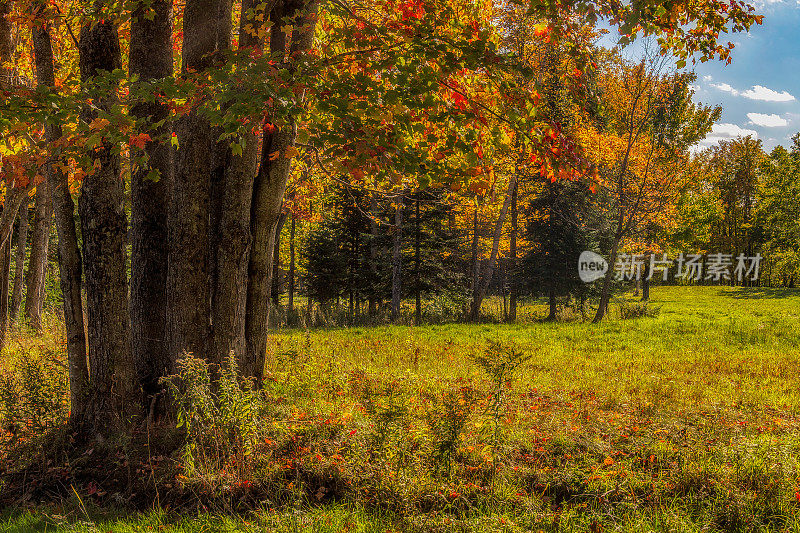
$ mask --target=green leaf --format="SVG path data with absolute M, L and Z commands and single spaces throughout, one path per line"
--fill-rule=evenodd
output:
M 161 179 L 161 174 L 159 170 L 157 169 L 150 169 L 148 173 L 145 177 L 145 180 L 154 181 L 152 182 L 157 182 Z

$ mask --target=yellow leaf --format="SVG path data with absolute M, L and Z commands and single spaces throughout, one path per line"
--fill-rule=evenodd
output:
M 109 125 L 110 123 L 107 119 L 101 118 L 95 118 L 90 124 L 90 129 L 96 130 L 100 130 L 103 129 Z

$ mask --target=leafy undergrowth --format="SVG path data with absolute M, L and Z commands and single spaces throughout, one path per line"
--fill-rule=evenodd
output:
M 3 439 L 2 504 L 29 507 L 5 518 L 11 531 L 44 528 L 116 530 L 439 531 L 795 531 L 800 529 L 800 418 L 798 414 L 798 297 L 792 293 L 762 303 L 719 288 L 659 288 L 660 316 L 605 324 L 593 329 L 582 324 L 395 329 L 282 332 L 274 337 L 264 386 L 257 392 L 238 380 L 234 364 L 225 365 L 222 386 L 211 392 L 204 362 L 186 358 L 174 382 L 181 428 L 168 424 L 139 431 L 124 442 L 84 445 L 62 427 L 64 409 L 45 402 L 41 408 L 53 418 L 19 419 Z M 16 363 L 7 365 L 3 387 L 22 387 L 22 397 L 40 394 L 19 377 L 31 357 L 45 364 L 52 352 L 16 356 Z M 693 294 L 697 298 L 681 302 L 680 295 Z M 12 413 L 6 403 L 4 428 Z

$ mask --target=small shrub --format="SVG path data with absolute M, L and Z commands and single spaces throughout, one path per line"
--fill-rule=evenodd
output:
M 657 317 L 660 313 L 661 307 L 650 306 L 647 302 L 627 302 L 623 301 L 619 303 L 619 315 L 622 320 L 649 317 Z
M 452 460 L 461 442 L 464 429 L 472 414 L 478 402 L 479 395 L 478 391 L 469 386 L 454 387 L 445 390 L 438 394 L 430 393 L 425 395 L 431 406 L 426 412 L 426 422 L 433 436 L 433 452 L 432 461 L 435 473 L 449 476 L 452 471 Z
M 261 403 L 258 393 L 254 390 L 250 381 L 241 378 L 235 358 L 232 353 L 219 369 L 218 379 L 212 380 L 209 363 L 188 353 L 178 361 L 178 374 L 164 379 L 174 399 L 178 420 L 178 427 L 185 430 L 184 466 L 188 474 L 213 474 L 231 467 L 240 474 L 249 467 L 253 449 L 258 440 L 257 421 Z
M 62 354 L 52 351 L 47 351 L 42 354 L 31 352 L 21 352 L 13 361 L 7 371 L 0 375 L 0 418 L 3 428 L 17 437 L 29 434 L 39 435 L 63 423 L 69 416 L 69 388 L 68 379 Z
M 488 410 L 492 417 L 494 427 L 493 448 L 499 444 L 501 411 L 505 404 L 506 389 L 510 386 L 517 369 L 532 356 L 525 354 L 514 347 L 506 345 L 498 341 L 489 340 L 486 350 L 481 354 L 472 356 L 473 361 L 483 369 L 490 381 L 493 389 L 490 396 Z

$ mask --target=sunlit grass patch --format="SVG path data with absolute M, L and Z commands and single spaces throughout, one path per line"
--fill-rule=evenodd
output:
M 161 493 L 197 494 L 201 516 L 191 512 L 101 516 L 109 503 L 98 496 L 114 488 L 74 486 L 90 512 L 86 516 L 73 501 L 61 524 L 41 508 L 9 517 L 7 524 L 21 531 L 55 527 L 78 530 L 253 531 L 672 531 L 791 531 L 800 529 L 800 375 L 800 292 L 710 287 L 657 287 L 652 294 L 658 315 L 593 324 L 581 322 L 374 327 L 275 331 L 271 336 L 264 384 L 256 400 L 246 394 L 203 393 L 218 412 L 239 413 L 223 424 L 206 420 L 171 459 L 178 468 L 160 481 L 171 488 Z M 214 455 L 196 453 L 204 441 L 224 439 Z M 519 361 L 513 372 L 493 373 L 505 361 Z M 535 314 L 544 310 L 534 302 L 527 307 Z

